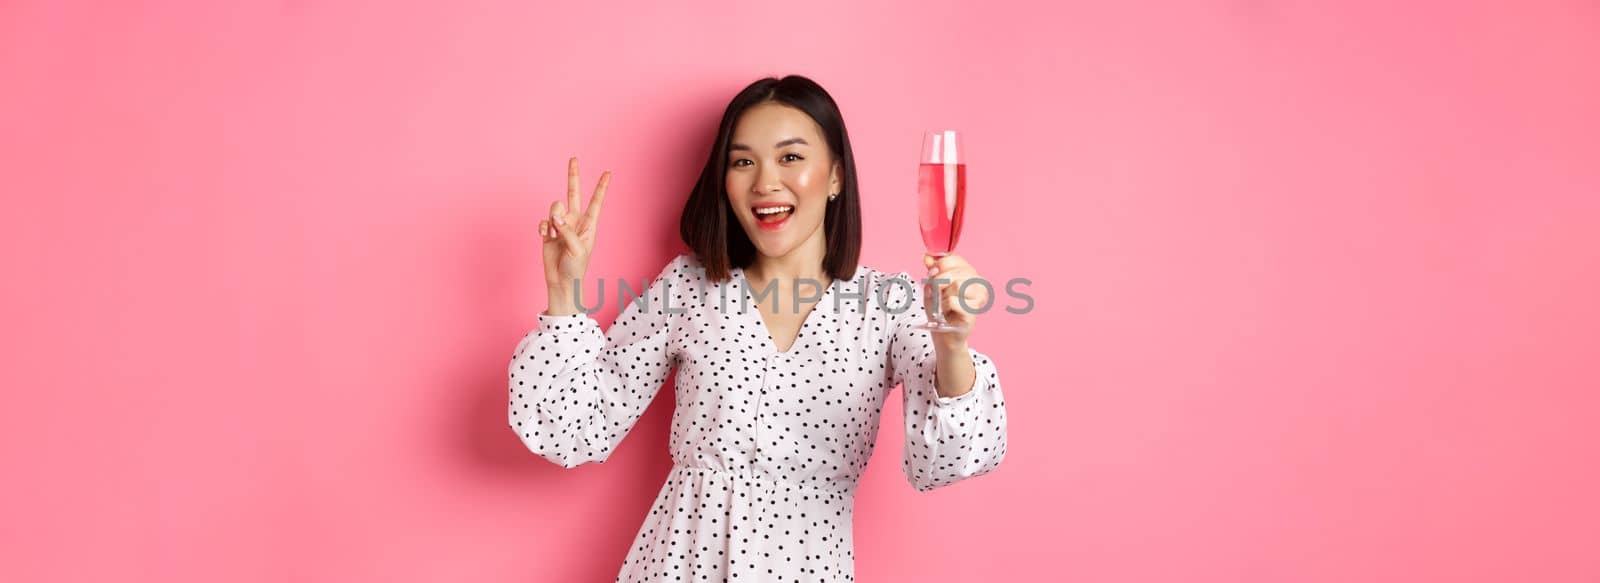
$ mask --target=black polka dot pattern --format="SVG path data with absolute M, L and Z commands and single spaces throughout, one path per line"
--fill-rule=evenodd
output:
M 636 536 L 616 581 L 854 581 L 852 522 L 855 489 L 874 447 L 884 398 L 897 385 L 902 387 L 905 439 L 901 468 L 915 490 L 926 491 L 990 472 L 1000 464 L 1006 452 L 1006 407 L 994 362 L 970 349 L 978 377 L 970 391 L 955 398 L 938 397 L 934 383 L 936 359 L 930 334 L 913 326 L 926 321 L 918 280 L 908 273 L 888 274 L 863 266 L 852 278 L 825 289 L 788 351 L 779 351 L 753 305 L 742 268 L 726 282 L 708 282 L 693 255 L 679 255 L 649 284 L 646 303 L 628 303 L 606 333 L 589 315 L 538 316 L 538 327 L 519 341 L 509 368 L 509 424 L 529 450 L 564 468 L 605 461 L 636 423 L 673 367 L 677 367 L 669 450 L 674 465 Z

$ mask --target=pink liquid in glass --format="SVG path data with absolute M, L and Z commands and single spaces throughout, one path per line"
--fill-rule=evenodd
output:
M 965 164 L 940 164 L 920 163 L 918 184 L 919 198 L 919 225 L 926 250 L 929 254 L 940 256 L 954 252 L 961 228 L 964 205 Z

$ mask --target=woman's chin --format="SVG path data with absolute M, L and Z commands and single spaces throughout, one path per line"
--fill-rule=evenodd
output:
M 747 235 L 760 255 L 771 257 L 782 257 L 799 248 L 806 237 L 798 235 L 799 230 L 792 228 L 799 225 L 785 225 L 785 228 L 774 230 L 756 228 L 747 231 Z
M 769 257 L 781 257 L 787 255 L 799 247 L 798 242 L 789 237 L 782 234 L 764 233 L 758 233 L 752 241 L 759 254 Z
M 767 257 L 780 257 L 787 254 L 793 247 L 779 244 L 775 242 L 757 242 L 755 245 L 757 252 L 761 255 Z

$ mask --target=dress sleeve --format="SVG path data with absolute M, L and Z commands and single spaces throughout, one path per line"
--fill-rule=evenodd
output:
M 937 360 L 931 332 L 914 327 L 928 321 L 921 292 L 921 281 L 904 272 L 892 276 L 911 284 L 891 284 L 885 295 L 887 308 L 896 309 L 909 303 L 910 307 L 891 316 L 887 369 L 892 384 L 900 384 L 904 403 L 905 440 L 902 457 L 903 473 L 917 491 L 926 491 L 990 472 L 1000 464 L 1006 454 L 1007 436 L 1005 402 L 995 364 L 989 357 L 968 347 L 977 374 L 969 392 L 956 397 L 938 397 L 935 379 Z
M 672 314 L 683 304 L 685 261 L 682 255 L 667 266 L 649 285 L 642 301 L 628 301 L 606 334 L 588 314 L 561 316 L 537 315 L 538 325 L 518 342 L 509 366 L 509 423 L 526 447 L 543 458 L 568 469 L 590 462 L 604 462 L 638 421 L 663 384 L 676 356 L 671 340 L 675 324 Z

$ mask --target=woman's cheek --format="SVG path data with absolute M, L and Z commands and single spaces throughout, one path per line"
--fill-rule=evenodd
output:
M 728 199 L 731 206 L 739 208 L 744 206 L 744 196 L 736 193 L 743 193 L 748 192 L 748 186 L 744 184 L 739 179 L 730 176 L 725 182 L 725 188 L 727 193 L 729 193 Z
M 799 173 L 793 181 L 795 194 L 798 195 L 809 191 L 811 180 L 811 176 L 807 173 Z

